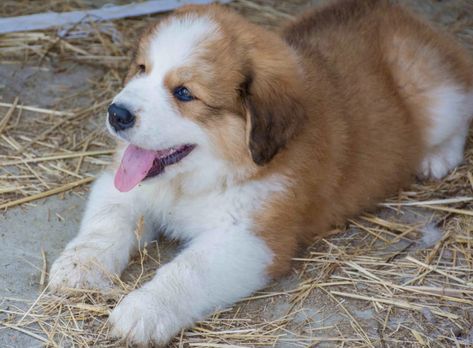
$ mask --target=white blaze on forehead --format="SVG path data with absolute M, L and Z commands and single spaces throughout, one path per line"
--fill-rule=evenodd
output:
M 183 65 L 196 51 L 200 43 L 205 39 L 214 38 L 218 35 L 218 25 L 208 17 L 191 14 L 181 17 L 176 17 L 169 20 L 158 26 L 157 31 L 152 35 L 148 52 L 148 57 L 152 64 L 152 74 L 164 75 L 169 70 Z

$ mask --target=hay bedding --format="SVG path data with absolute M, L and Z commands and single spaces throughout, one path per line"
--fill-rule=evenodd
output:
M 464 347 L 473 346 L 473 172 L 473 149 L 470 142 L 465 163 L 441 182 L 418 183 L 381 206 L 375 215 L 365 215 L 334 231 L 330 238 L 315 241 L 305 254 L 295 260 L 294 272 L 285 279 L 200 323 L 193 330 L 184 331 L 171 343 L 172 347 L 288 346 L 292 347 L 323 346 L 370 347 L 420 346 L 441 347 L 449 346 Z M 0 37 L 0 73 L 16 71 L 8 86 L 0 82 L 0 209 L 21 205 L 34 209 L 36 199 L 54 194 L 83 194 L 95 174 L 110 161 L 113 143 L 102 128 L 105 107 L 119 88 L 129 59 L 129 51 L 139 30 L 158 16 L 70 27 L 60 37 L 53 30 L 8 34 Z M 83 290 L 74 290 L 69 298 L 48 295 L 45 290 L 34 302 L 17 299 L 18 305 L 0 306 L 0 328 L 18 331 L 33 337 L 47 346 L 90 346 L 113 347 L 121 345 L 108 337 L 107 315 L 124 295 L 152 277 L 153 270 L 172 255 L 173 244 L 160 242 L 149 245 L 132 261 L 122 280 L 115 279 L 116 288 L 104 294 Z M 473 52 L 473 4 L 470 0 L 432 1 L 405 1 L 406 4 L 450 30 Z M 271 27 L 308 7 L 308 1 L 265 1 L 237 0 L 230 5 L 255 22 Z M 0 5 L 0 14 L 7 16 L 20 15 L 52 9 L 64 11 L 101 5 L 91 1 L 4 1 Z M 74 76 L 76 82 L 65 88 L 61 77 Z M 42 82 L 50 90 L 30 94 Z M 40 282 L 44 285 L 47 271 L 44 265 Z

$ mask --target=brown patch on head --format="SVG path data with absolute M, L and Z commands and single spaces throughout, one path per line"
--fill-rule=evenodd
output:
M 135 48 L 134 47 L 133 57 L 131 62 L 127 73 L 124 80 L 124 84 L 127 84 L 131 78 L 140 73 L 150 74 L 152 67 L 152 62 L 148 57 L 146 53 L 148 49 L 150 44 L 150 40 L 152 36 L 156 31 L 157 27 L 160 23 L 152 23 L 148 25 L 142 33 Z
M 246 140 L 248 149 L 252 159 L 256 164 L 261 165 L 268 163 L 297 133 L 305 119 L 304 101 L 304 92 L 299 82 L 302 78 L 302 73 L 299 69 L 300 64 L 294 51 L 282 41 L 278 35 L 247 22 L 232 12 L 214 5 L 213 10 L 215 20 L 220 23 L 225 39 L 215 49 L 223 58 L 216 75 L 229 77 L 227 84 L 234 90 L 238 90 L 239 103 L 238 107 L 243 107 L 242 117 L 246 120 Z
M 195 102 L 176 104 L 182 114 L 199 122 L 212 134 L 217 144 L 229 158 L 247 160 L 250 155 L 253 162 L 260 165 L 268 163 L 297 133 L 305 118 L 305 113 L 301 99 L 304 94 L 298 81 L 301 74 L 297 67 L 298 63 L 294 52 L 275 35 L 249 23 L 225 8 L 214 6 L 188 6 L 178 11 L 178 15 L 190 12 L 198 14 L 204 12 L 219 25 L 219 37 L 211 38 L 200 45 L 199 52 L 188 65 L 169 74 L 165 81 L 169 89 L 184 84 L 196 98 Z
M 206 132 L 212 142 L 214 151 L 221 157 L 234 164 L 246 166 L 251 165 L 245 141 L 245 119 L 241 116 L 243 111 L 238 99 L 238 95 L 236 91 L 229 86 L 218 82 L 213 83 L 208 77 L 215 74 L 217 81 L 219 74 L 212 72 L 203 73 L 193 66 L 189 66 L 174 70 L 167 74 L 165 81 L 166 90 L 172 91 L 181 86 L 185 86 L 196 99 L 186 102 L 182 102 L 173 97 L 173 104 L 182 116 L 190 119 L 199 124 Z
M 186 64 L 168 72 L 164 79 L 165 89 L 169 91 L 174 108 L 183 116 L 199 124 L 206 132 L 212 142 L 215 153 L 233 165 L 246 168 L 245 171 L 254 167 L 247 149 L 245 137 L 246 122 L 241 97 L 240 86 L 244 78 L 242 72 L 242 57 L 234 56 L 232 45 L 225 36 L 216 35 L 206 39 L 197 46 L 195 52 Z M 172 92 L 179 87 L 186 87 L 190 92 L 194 99 L 190 101 L 183 102 L 172 96 Z

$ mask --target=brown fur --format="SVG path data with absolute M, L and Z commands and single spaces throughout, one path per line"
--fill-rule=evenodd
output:
M 473 87 L 472 66 L 467 55 L 445 35 L 439 33 L 401 8 L 383 0 L 343 0 L 308 13 L 287 26 L 280 37 L 250 23 L 233 12 L 220 6 L 187 6 L 176 12 L 177 17 L 191 12 L 209 16 L 220 25 L 221 35 L 204 42 L 200 55 L 194 59 L 195 65 L 171 72 L 165 80 L 169 90 L 185 83 L 197 97 L 197 101 L 176 105 L 182 114 L 202 124 L 215 144 L 216 151 L 240 173 L 239 181 L 263 180 L 277 174 L 285 176 L 289 185 L 287 192 L 273 195 L 261 210 L 254 212 L 255 233 L 263 237 L 276 256 L 269 272 L 273 277 L 286 273 L 299 246 L 326 232 L 334 225 L 344 223 L 347 218 L 373 207 L 381 200 L 403 188 L 411 182 L 426 151 L 425 132 L 429 122 L 426 107 L 429 102 L 422 92 L 424 87 L 452 79 L 461 86 Z M 141 50 L 146 49 L 146 34 L 140 44 Z
M 412 80 L 412 72 L 403 69 L 424 69 L 429 71 L 417 71 L 426 85 L 453 76 L 459 84 L 471 86 L 472 69 L 466 54 L 447 38 L 399 7 L 377 0 L 349 0 L 338 2 L 308 14 L 288 26 L 284 32 L 284 38 L 302 56 L 309 86 L 307 91 L 314 96 L 312 116 L 304 127 L 307 131 L 294 141 L 286 152 L 276 160 L 291 168 L 298 183 L 291 194 L 275 199 L 272 204 L 258 219 L 262 234 L 281 255 L 271 270 L 273 275 L 279 275 L 287 271 L 297 245 L 329 230 L 330 226 L 344 222 L 346 218 L 375 207 L 380 200 L 404 187 L 411 181 L 426 150 L 424 135 L 428 125 L 423 94 L 416 91 L 405 91 L 400 87 L 419 82 Z M 389 49 L 399 37 L 423 48 L 410 56 L 405 50 L 398 57 Z M 422 50 L 430 50 L 429 61 L 429 67 L 419 60 Z M 274 230 L 282 230 L 285 238 L 274 238 Z M 322 139 L 316 140 L 315 128 Z M 286 245 L 290 245 L 294 248 L 288 252 Z M 448 60 L 447 68 L 441 64 Z M 448 71 L 448 75 L 442 76 L 443 71 Z

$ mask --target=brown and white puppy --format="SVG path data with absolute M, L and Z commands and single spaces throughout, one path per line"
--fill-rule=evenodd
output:
M 415 175 L 440 178 L 462 161 L 464 145 L 473 109 L 473 68 L 469 56 L 447 36 L 437 31 L 399 7 L 382 0 L 346 0 L 312 11 L 290 24 L 278 35 L 252 24 L 230 10 L 216 5 L 186 7 L 148 29 L 142 37 L 124 87 L 109 108 L 108 129 L 122 141 L 116 163 L 96 181 L 77 237 L 70 242 L 51 270 L 51 288 L 110 286 L 108 274 L 121 274 L 138 245 L 134 231 L 138 217 L 145 216 L 144 242 L 155 238 L 157 232 L 186 241 L 186 246 L 173 260 L 159 269 L 154 279 L 128 295 L 113 311 L 110 318 L 114 333 L 135 343 L 167 343 L 176 333 L 217 309 L 228 305 L 264 286 L 272 279 L 287 272 L 299 246 L 376 203 L 407 185 Z

